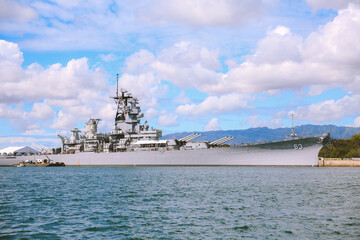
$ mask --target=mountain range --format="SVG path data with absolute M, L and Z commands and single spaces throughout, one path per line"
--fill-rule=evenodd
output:
M 236 138 L 226 143 L 232 145 L 236 144 L 251 143 L 260 142 L 275 141 L 279 141 L 284 140 L 287 136 L 291 134 L 291 128 L 280 128 L 272 129 L 265 127 L 261 127 L 257 128 L 251 128 L 244 130 L 222 130 L 216 131 L 194 132 L 187 132 L 168 134 L 162 137 L 162 139 L 179 139 L 193 133 L 199 133 L 203 135 L 193 140 L 196 141 L 214 141 L 223 137 L 227 136 L 231 136 Z M 349 138 L 353 135 L 360 133 L 360 128 L 340 126 L 330 125 L 305 125 L 294 127 L 294 131 L 297 135 L 302 137 L 315 136 L 321 135 L 325 133 L 330 133 L 331 138 L 340 139 L 345 139 Z

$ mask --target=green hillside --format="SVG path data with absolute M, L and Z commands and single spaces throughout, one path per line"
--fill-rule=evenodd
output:
M 360 158 L 360 134 L 355 134 L 357 135 L 353 135 L 350 139 L 332 139 L 321 149 L 319 153 L 319 157 L 332 158 Z

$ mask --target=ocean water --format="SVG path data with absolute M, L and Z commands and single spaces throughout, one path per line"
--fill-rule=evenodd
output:
M 360 239 L 360 168 L 260 167 L 134 167 L 130 168 L 112 167 L 66 167 L 64 168 L 0 168 L 0 239 Z

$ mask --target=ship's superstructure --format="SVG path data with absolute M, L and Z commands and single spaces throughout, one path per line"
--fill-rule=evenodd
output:
M 72 134 L 71 138 L 64 136 L 58 135 L 62 141 L 62 153 L 95 152 L 117 152 L 132 151 L 146 145 L 155 145 L 157 146 L 164 145 L 164 141 L 160 141 L 159 139 L 162 135 L 162 130 L 150 128 L 146 121 L 144 124 L 140 124 L 140 119 L 144 116 L 138 103 L 138 100 L 125 90 L 121 89 L 120 94 L 113 97 L 117 105 L 117 111 L 115 117 L 115 124 L 113 130 L 109 132 L 103 133 L 97 131 L 99 122 L 102 119 L 89 119 L 85 128 L 85 135 L 80 135 L 80 131 L 77 127 L 71 130 Z
M 116 94 L 113 98 L 117 106 L 115 117 L 115 123 L 112 131 L 103 133 L 97 131 L 100 119 L 90 118 L 86 124 L 84 135 L 79 135 L 81 131 L 77 128 L 71 129 L 72 135 L 70 139 L 66 136 L 58 135 L 62 141 L 61 154 L 69 153 L 90 152 L 127 152 L 131 151 L 160 150 L 201 149 L 215 147 L 220 145 L 234 138 L 235 137 L 225 137 L 213 142 L 189 142 L 202 134 L 195 133 L 181 139 L 158 140 L 162 137 L 162 131 L 158 129 L 150 128 L 146 120 L 142 125 L 141 120 L 144 116 L 139 105 L 139 101 L 130 93 L 124 89 L 117 89 Z

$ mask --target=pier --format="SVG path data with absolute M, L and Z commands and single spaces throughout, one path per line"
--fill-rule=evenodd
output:
M 321 167 L 360 167 L 360 158 L 327 158 L 319 157 L 318 160 L 318 166 Z

